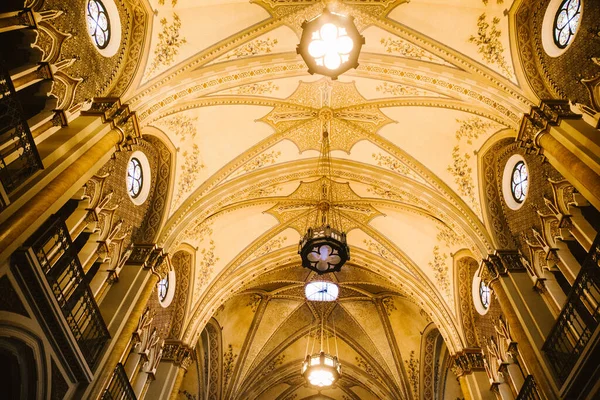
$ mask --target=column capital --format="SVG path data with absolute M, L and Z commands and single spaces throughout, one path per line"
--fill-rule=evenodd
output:
M 548 126 L 554 126 L 559 125 L 562 119 L 579 119 L 583 116 L 572 111 L 568 100 L 553 100 L 542 100 L 539 106 L 532 107 L 529 113 L 524 114 L 516 141 L 518 142 L 519 146 L 532 153 L 538 154 L 542 151 L 539 141 L 539 137 L 547 132 Z
M 184 369 L 187 370 L 187 369 L 193 360 L 194 356 L 194 352 L 193 348 L 182 342 L 177 340 L 167 340 L 164 344 L 162 358 L 163 361 L 170 361 Z
M 476 371 L 485 371 L 484 356 L 480 348 L 466 348 L 452 356 L 453 359 L 451 367 L 454 374 L 458 377 L 470 374 Z
M 141 139 L 141 133 L 136 113 L 130 110 L 129 105 L 122 105 L 119 97 L 100 97 L 94 99 L 92 103 L 88 105 L 87 109 L 80 113 L 84 116 L 101 116 L 103 121 L 110 124 L 112 128 L 119 132 L 121 138 L 117 147 L 117 151 L 130 151 L 133 144 L 138 144 Z

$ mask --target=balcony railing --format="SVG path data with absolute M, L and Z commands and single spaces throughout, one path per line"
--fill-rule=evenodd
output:
M 27 242 L 22 249 L 14 254 L 15 269 L 22 277 L 41 315 L 41 319 L 49 326 L 54 337 L 59 337 L 58 332 L 66 332 L 62 343 L 68 343 L 73 350 L 66 353 L 67 363 L 80 365 L 87 364 L 82 370 L 93 371 L 110 336 L 107 328 L 87 282 L 76 249 L 73 245 L 67 228 L 62 218 L 54 214 Z M 82 378 L 89 379 L 90 373 L 83 372 Z
M 556 376 L 559 385 L 563 385 L 566 381 L 598 326 L 600 321 L 600 235 L 598 235 L 578 276 L 574 283 L 566 303 L 548 337 L 543 347 Z
M 534 379 L 532 375 L 528 375 L 516 399 L 517 400 L 542 400 L 538 392 L 536 384 Z
M 137 400 L 136 396 L 131 386 L 123 366 L 121 363 L 118 363 L 116 367 L 111 380 L 107 389 L 103 392 L 102 400 Z
M 44 167 L 39 155 L 25 116 L 8 71 L 3 62 L 0 58 L 0 183 L 5 193 L 9 194 L 36 172 Z

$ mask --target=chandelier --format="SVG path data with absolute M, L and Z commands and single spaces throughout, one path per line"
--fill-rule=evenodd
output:
M 353 21 L 353 17 L 345 16 L 325 9 L 322 14 L 309 21 L 305 21 L 302 25 L 303 30 L 300 42 L 297 47 L 297 53 L 301 55 L 308 67 L 308 73 L 328 76 L 335 80 L 341 74 L 352 68 L 358 67 L 358 59 L 361 48 L 365 41 L 364 37 L 360 35 Z
M 335 197 L 331 178 L 332 170 L 330 157 L 329 134 L 325 129 L 323 133 L 317 172 L 321 177 L 320 195 L 316 202 L 315 219 L 312 226 L 308 227 L 308 220 L 306 234 L 300 239 L 298 252 L 301 256 L 303 266 L 320 274 L 340 271 L 341 267 L 350 259 L 350 250 L 347 243 L 346 233 L 342 231 L 341 222 L 341 217 L 335 206 Z M 309 219 L 312 213 L 307 213 Z
M 311 339 L 310 331 L 309 332 L 305 359 L 302 364 L 301 373 L 302 377 L 306 380 L 308 384 L 319 389 L 329 387 L 335 383 L 341 376 L 342 370 L 337 354 L 338 353 L 337 338 L 335 332 L 335 324 L 333 324 L 333 335 L 335 343 L 336 356 L 325 352 L 324 341 L 324 306 L 321 307 L 320 342 L 320 351 L 315 353 L 313 352 L 317 334 L 315 333 L 310 355 L 308 351 Z M 329 337 L 326 344 L 329 352 Z

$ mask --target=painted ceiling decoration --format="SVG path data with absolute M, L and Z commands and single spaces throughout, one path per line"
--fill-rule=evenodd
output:
M 131 89 L 129 104 L 136 109 L 141 126 L 171 143 L 174 174 L 166 220 L 157 243 L 172 255 L 181 250 L 194 253 L 190 260 L 189 294 L 178 333 L 182 341 L 194 344 L 202 333 L 221 328 L 223 364 L 223 393 L 232 398 L 305 399 L 318 393 L 306 387 L 299 370 L 305 355 L 306 337 L 320 317 L 303 293 L 306 284 L 320 278 L 339 285 L 339 297 L 324 312 L 327 326 L 335 319 L 343 374 L 333 387 L 321 393 L 333 399 L 412 398 L 432 388 L 436 345 L 443 341 L 452 355 L 472 343 L 460 320 L 458 265 L 475 265 L 494 248 L 482 213 L 483 177 L 480 156 L 498 141 L 513 136 L 523 114 L 537 101 L 513 63 L 508 16 L 514 1 L 348 0 L 341 1 L 301 0 L 149 0 L 157 14 L 140 87 Z M 310 74 L 296 47 L 302 36 L 302 23 L 321 14 L 326 5 L 336 12 L 353 17 L 359 33 L 366 38 L 355 69 L 346 70 L 337 80 Z M 336 204 L 353 258 L 337 273 L 320 276 L 302 267 L 297 243 L 306 230 L 306 218 L 315 219 L 315 200 L 324 179 L 336 190 Z M 324 178 L 316 171 L 324 125 L 329 129 L 332 174 Z

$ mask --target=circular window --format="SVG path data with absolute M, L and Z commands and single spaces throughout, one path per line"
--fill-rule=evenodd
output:
M 551 57 L 557 57 L 563 54 L 574 40 L 580 24 L 583 10 L 583 0 L 550 0 L 546 10 L 542 24 L 541 38 L 544 51 Z
M 479 314 L 484 315 L 488 312 L 491 301 L 491 291 L 489 286 L 476 274 L 473 279 L 472 284 L 472 298 L 475 308 Z
M 151 183 L 151 173 L 149 161 L 144 153 L 140 151 L 134 151 L 130 158 L 127 165 L 126 178 L 126 188 L 132 202 L 137 205 L 141 205 L 145 202 L 149 195 Z
M 527 164 L 522 156 L 518 154 L 513 154 L 508 160 L 504 169 L 502 181 L 502 190 L 504 199 L 509 208 L 513 210 L 518 210 L 524 203 L 527 197 L 529 185 L 529 177 Z
M 523 161 L 520 161 L 513 167 L 513 171 L 511 177 L 511 191 L 513 198 L 516 202 L 521 203 L 525 200 L 527 194 L 528 188 L 528 173 L 526 165 Z
M 337 285 L 331 282 L 321 281 L 314 281 L 309 283 L 305 287 L 305 294 L 307 299 L 311 301 L 334 301 L 338 298 L 339 289 Z
M 159 302 L 163 308 L 168 307 L 171 303 L 174 297 L 175 291 L 175 271 L 171 270 L 157 283 L 157 293 Z
M 578 29 L 581 13 L 581 0 L 564 0 L 557 11 L 554 21 L 554 41 L 557 47 L 563 49 L 568 46 Z
M 490 304 L 490 289 L 488 285 L 482 281 L 480 281 L 479 288 L 479 296 L 481 303 L 485 309 L 488 309 Z
M 167 296 L 169 284 L 168 273 L 167 276 L 166 276 L 159 281 L 158 286 L 158 293 L 159 301 L 163 302 Z
M 140 161 L 136 158 L 132 157 L 129 162 L 128 166 L 127 175 L 127 188 L 129 193 L 132 198 L 137 198 L 139 195 L 143 186 L 143 173 Z
M 89 0 L 87 4 L 86 16 L 87 18 L 88 31 L 94 42 L 99 49 L 104 49 L 109 45 L 111 29 L 110 28 L 110 21 L 107 10 L 102 2 L 98 0 Z

